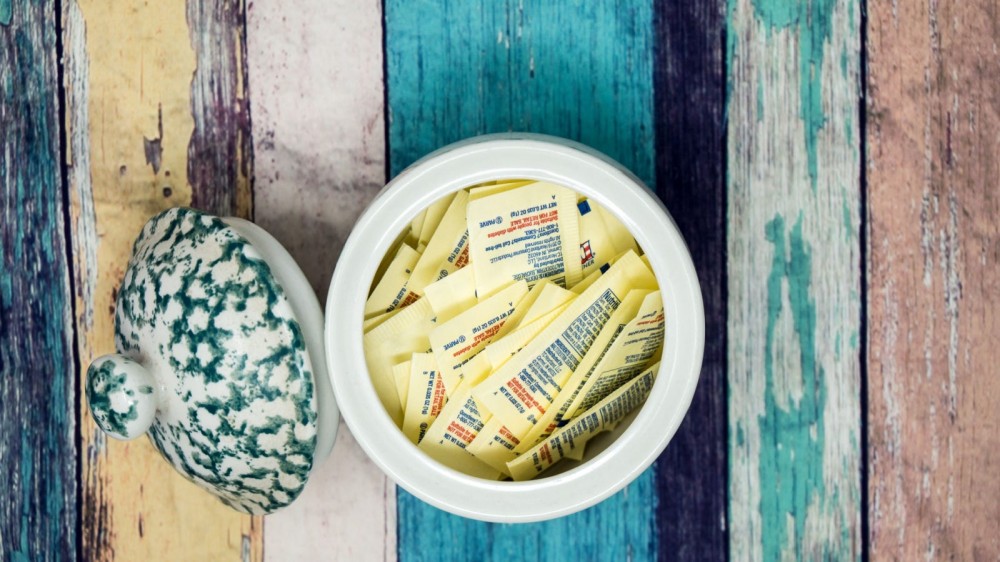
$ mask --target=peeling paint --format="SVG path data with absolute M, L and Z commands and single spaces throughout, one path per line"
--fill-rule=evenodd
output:
M 157 137 L 150 139 L 144 136 L 143 139 L 143 149 L 147 165 L 151 166 L 154 174 L 158 174 L 162 163 L 163 147 L 162 143 L 163 139 L 163 119 L 162 104 L 158 105 L 157 126 L 158 133 Z
M 959 304 L 962 294 L 962 289 L 958 271 L 958 264 L 961 260 L 959 240 L 957 202 L 954 194 L 950 193 L 948 199 L 948 221 L 947 232 L 942 234 L 940 242 L 940 266 L 942 271 L 944 299 L 949 328 L 948 349 L 948 414 L 953 424 L 958 414 L 957 402 L 958 398 L 957 378 L 958 374 L 959 324 Z
M 784 29 L 794 29 L 797 33 L 799 50 L 800 114 L 805 126 L 805 144 L 808 160 L 808 171 L 813 189 L 816 189 L 818 180 L 817 139 L 819 132 L 826 124 L 827 118 L 823 108 L 822 71 L 824 52 L 832 31 L 832 18 L 836 0 L 812 0 L 801 2 L 790 2 L 783 0 L 752 0 L 756 16 L 766 27 L 768 34 Z
M 868 75 L 869 211 L 872 227 L 869 259 L 870 287 L 882 294 L 869 305 L 869 387 L 878 391 L 869 396 L 870 457 L 869 480 L 874 500 L 871 511 L 871 559 L 919 560 L 932 557 L 939 560 L 994 559 L 1000 551 L 1000 504 L 996 501 L 1000 472 L 990 469 L 1000 463 L 1000 440 L 994 426 L 1000 401 L 996 371 L 1000 271 L 993 260 L 1000 237 L 996 180 L 1000 175 L 997 99 L 1000 70 L 996 39 L 1000 16 L 990 2 L 868 3 Z
M 734 560 L 861 559 L 863 546 L 860 460 L 860 349 L 856 342 L 861 313 L 860 184 L 862 157 L 857 133 L 860 84 L 860 28 L 848 25 L 860 8 L 857 2 L 807 1 L 798 4 L 767 0 L 730 0 L 728 35 L 728 199 L 729 379 L 728 394 L 730 423 L 744 430 L 744 444 L 730 440 L 730 555 Z M 754 107 L 763 96 L 763 116 Z
M 252 218 L 250 182 L 252 156 L 250 137 L 250 117 L 247 108 L 244 73 L 245 45 L 239 39 L 244 26 L 243 1 L 203 2 L 188 0 L 186 14 L 190 43 L 196 58 L 196 68 L 190 82 L 190 112 L 194 119 L 194 128 L 187 146 L 187 174 L 192 190 L 192 206 L 222 216 L 238 216 Z
M 74 0 L 70 0 L 65 4 L 64 31 L 66 55 L 65 62 L 66 103 L 69 123 L 67 161 L 72 193 L 74 241 L 73 263 L 78 303 L 77 311 L 78 321 L 85 331 L 93 328 L 94 314 L 94 292 L 97 286 L 98 268 L 97 256 L 100 241 L 98 237 L 91 176 L 91 160 L 89 90 L 90 81 L 88 56 L 86 52 L 86 25 L 78 3 Z
M 76 476 L 78 459 L 76 447 L 74 338 L 62 178 L 60 172 L 61 131 L 55 2 L 17 2 L 16 10 L 9 1 L 0 3 L 0 117 L 0 429 L 0 491 L 0 551 L 7 560 L 26 561 L 43 556 L 53 559 L 74 559 L 79 528 Z
M 822 461 L 825 433 L 822 413 L 826 405 L 826 392 L 823 368 L 817 364 L 815 343 L 816 311 L 811 291 L 812 264 L 810 251 L 803 238 L 801 213 L 790 232 L 786 232 L 784 217 L 778 214 L 766 225 L 765 236 L 774 249 L 770 274 L 767 281 L 768 309 L 764 358 L 766 384 L 764 413 L 759 420 L 763 450 L 759 465 L 761 485 L 774 486 L 774 490 L 761 494 L 760 510 L 766 532 L 762 535 L 764 560 L 780 560 L 783 554 L 791 554 L 799 559 L 819 556 L 841 558 L 851 552 L 808 552 L 803 545 L 806 518 L 800 516 L 786 520 L 786 515 L 817 501 L 823 510 L 826 496 Z M 775 354 L 778 321 L 783 314 L 791 314 L 798 344 L 800 369 L 803 389 L 800 400 L 783 409 L 777 395 L 787 390 L 775 386 L 776 373 Z
M 0 25 L 5 26 L 9 26 L 12 20 L 13 12 L 12 0 L 0 0 Z

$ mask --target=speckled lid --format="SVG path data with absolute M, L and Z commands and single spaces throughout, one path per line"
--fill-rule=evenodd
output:
M 146 224 L 135 243 L 131 260 L 118 293 L 115 320 L 115 345 L 118 353 L 95 360 L 88 372 L 87 395 L 94 418 L 104 430 L 116 438 L 132 438 L 147 432 L 156 448 L 182 474 L 239 511 L 256 514 L 267 513 L 289 504 L 301 493 L 312 467 L 317 446 L 317 396 L 313 365 L 291 303 L 268 263 L 248 240 L 221 219 L 190 209 L 174 208 L 157 215 Z

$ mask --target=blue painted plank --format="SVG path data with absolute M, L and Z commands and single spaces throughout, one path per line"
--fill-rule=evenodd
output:
M 390 0 L 385 3 L 386 61 L 389 117 L 388 148 L 390 174 L 396 174 L 418 158 L 442 145 L 478 134 L 515 130 L 555 134 L 584 142 L 616 158 L 652 186 L 656 176 L 654 170 L 652 4 L 643 2 L 624 6 L 609 0 L 586 2 L 421 2 Z M 431 507 L 400 490 L 398 497 L 398 552 L 400 560 L 572 560 L 653 559 L 657 553 L 655 512 L 657 507 L 653 470 L 649 470 L 621 493 L 581 513 L 553 521 L 527 525 L 505 525 L 481 523 L 453 516 Z
M 686 418 L 656 466 L 660 555 L 660 560 L 726 560 L 728 556 L 727 511 L 726 299 L 726 282 L 725 89 L 724 54 L 725 0 L 656 0 L 655 9 L 656 44 L 654 74 L 657 190 L 684 236 L 695 264 L 703 295 L 706 323 L 705 353 L 699 386 Z
M 75 374 L 64 218 L 65 204 L 61 176 L 60 155 L 59 80 L 56 49 L 55 1 L 20 1 L 0 7 L 0 17 L 13 14 L 8 25 L 0 26 L 0 474 L 0 546 L 4 560 L 75 559 L 77 528 L 75 418 Z

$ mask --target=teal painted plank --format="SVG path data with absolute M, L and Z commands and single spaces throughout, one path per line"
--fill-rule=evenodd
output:
M 391 0 L 385 3 L 390 172 L 394 175 L 421 156 L 445 144 L 478 134 L 515 130 L 555 134 L 584 142 L 621 161 L 652 187 L 654 178 L 652 59 L 652 4 L 643 2 L 623 6 L 613 1 L 583 2 L 418 2 Z M 654 473 L 650 469 L 619 494 L 584 512 L 554 521 L 527 525 L 501 525 L 476 522 L 447 514 L 429 506 L 400 490 L 398 497 L 398 552 L 400 560 L 613 560 L 618 559 L 649 560 L 656 556 Z
M 619 160 L 653 188 L 654 182 L 652 59 L 652 2 L 639 2 L 624 6 L 609 0 L 594 2 L 519 2 L 514 0 L 480 3 L 388 0 L 385 5 L 390 169 L 393 175 L 433 149 L 473 135 L 507 131 L 543 132 L 579 140 Z
M 0 0 L 0 24 L 5 26 L 11 23 L 13 8 L 12 4 L 12 0 Z
M 861 558 L 861 399 L 859 334 L 861 302 L 860 221 L 860 147 L 858 143 L 860 19 L 856 0 L 787 3 L 770 0 L 729 0 L 728 12 L 728 204 L 729 291 L 730 557 L 741 560 Z
M 0 22 L 6 14 L 8 25 L 0 26 L 0 489 L 4 495 L 0 507 L 0 552 L 5 560 L 75 559 L 76 555 L 77 510 L 76 506 L 75 379 L 69 287 L 60 158 L 59 77 L 57 69 L 55 1 L 20 1 L 13 7 L 7 2 L 0 4 Z

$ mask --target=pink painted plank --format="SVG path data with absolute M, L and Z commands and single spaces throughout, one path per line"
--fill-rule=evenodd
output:
M 273 2 L 249 3 L 247 15 L 248 67 L 254 158 L 254 220 L 283 243 L 303 268 L 322 302 L 340 250 L 361 211 L 385 183 L 381 7 L 380 1 L 310 0 L 292 10 Z M 366 457 L 342 424 L 331 458 L 321 463 L 300 499 L 287 509 L 265 518 L 265 558 L 269 560 L 312 559 L 351 560 L 383 560 L 395 558 L 395 487 Z

